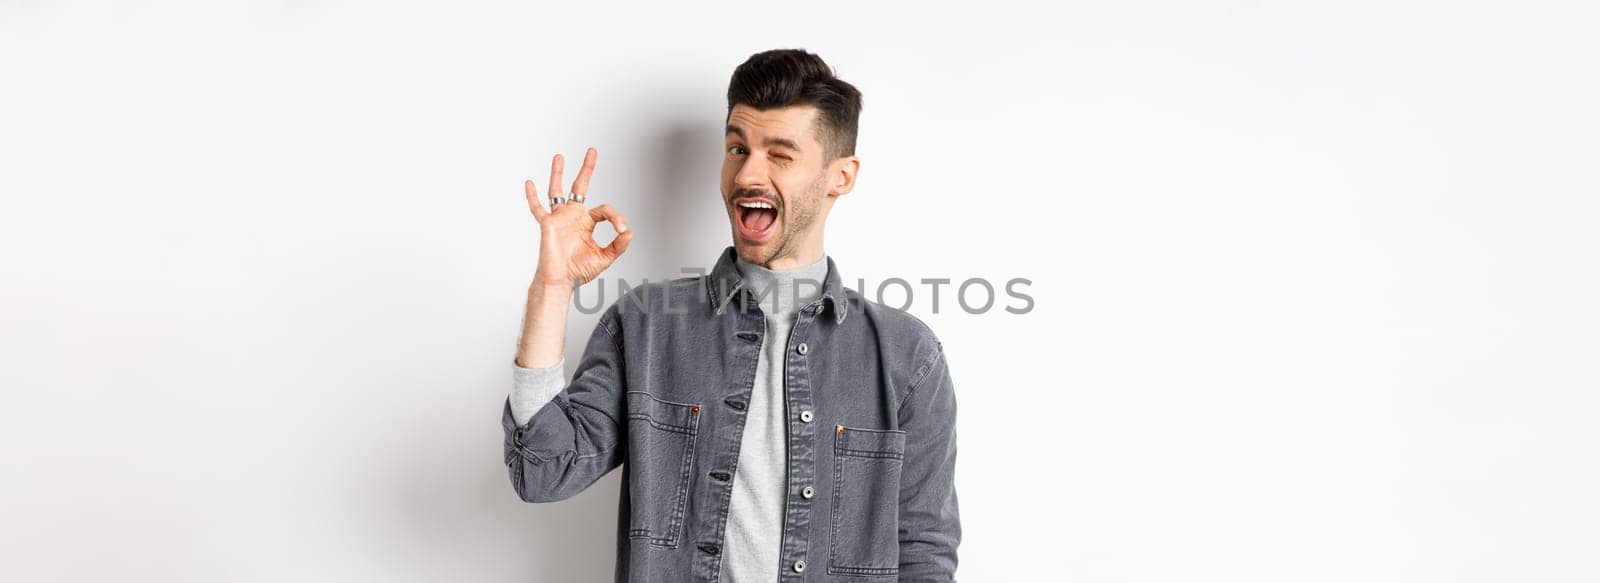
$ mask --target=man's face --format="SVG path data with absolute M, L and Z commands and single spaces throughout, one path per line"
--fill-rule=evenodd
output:
M 727 124 L 721 189 L 732 227 L 734 245 L 741 258 L 750 263 L 769 266 L 775 259 L 799 257 L 813 248 L 820 253 L 823 220 L 832 204 L 829 181 L 831 161 L 827 160 L 814 128 L 820 110 L 810 105 L 799 105 L 763 111 L 739 103 L 731 110 Z

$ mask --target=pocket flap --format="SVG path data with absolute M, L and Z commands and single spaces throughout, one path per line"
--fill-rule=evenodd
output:
M 672 402 L 659 399 L 644 391 L 629 391 L 626 393 L 628 410 L 627 416 L 631 420 L 643 420 L 658 428 L 679 433 L 694 434 L 700 410 L 699 404 Z
M 902 459 L 904 454 L 906 434 L 904 430 L 888 430 L 857 428 L 840 425 L 835 428 L 835 450 L 842 455 L 879 458 Z

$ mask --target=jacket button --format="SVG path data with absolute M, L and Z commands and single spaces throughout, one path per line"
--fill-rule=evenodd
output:
M 702 544 L 698 546 L 699 550 L 711 555 L 716 555 L 719 553 L 719 549 L 717 545 L 711 544 Z
M 806 564 L 804 560 L 796 560 L 793 565 L 793 570 L 798 573 L 802 572 L 806 569 Z
M 804 355 L 808 352 L 807 344 L 802 342 L 796 348 L 799 354 Z
M 813 419 L 813 415 L 811 411 L 805 410 L 800 413 L 799 417 L 802 422 L 810 423 Z
M 810 486 L 803 487 L 802 493 L 803 498 L 810 499 L 814 497 L 815 493 L 814 488 Z

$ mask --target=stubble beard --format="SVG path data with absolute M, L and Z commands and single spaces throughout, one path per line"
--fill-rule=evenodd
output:
M 784 256 L 785 252 L 790 250 L 791 243 L 810 229 L 820 213 L 821 194 L 826 173 L 820 173 L 800 199 L 785 200 L 783 207 L 785 213 L 789 213 L 792 216 L 779 216 L 783 229 L 771 251 L 760 261 L 751 262 L 769 268 L 773 261 Z

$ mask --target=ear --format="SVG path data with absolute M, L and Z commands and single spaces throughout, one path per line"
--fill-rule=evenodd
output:
M 835 197 L 847 194 L 853 190 L 860 164 L 859 156 L 853 155 L 839 158 L 830 163 L 828 172 L 830 182 L 828 196 Z

